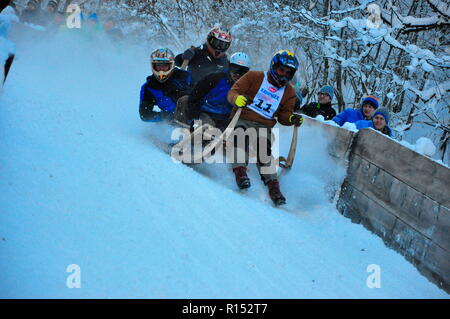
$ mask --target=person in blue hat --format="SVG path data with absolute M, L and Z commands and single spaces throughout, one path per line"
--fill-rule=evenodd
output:
M 328 85 L 325 85 L 319 90 L 318 95 L 318 102 L 312 102 L 300 108 L 300 112 L 306 115 L 314 118 L 319 115 L 323 116 L 325 120 L 330 120 L 336 116 L 336 111 L 332 108 L 331 103 L 334 96 L 334 88 Z
M 392 136 L 392 131 L 388 125 L 389 124 L 390 116 L 389 110 L 386 108 L 382 107 L 378 109 L 374 112 L 374 113 L 371 120 L 361 120 L 356 122 L 355 124 L 357 129 L 368 128 L 372 128 L 388 136 Z
M 343 126 L 346 122 L 355 123 L 361 120 L 370 120 L 372 117 L 374 112 L 379 106 L 378 99 L 371 95 L 364 98 L 361 104 L 361 108 L 354 110 L 356 109 L 349 108 L 340 113 L 331 119 L 340 126 Z

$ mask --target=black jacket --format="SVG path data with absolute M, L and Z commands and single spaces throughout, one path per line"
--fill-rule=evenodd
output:
M 331 103 L 326 104 L 322 105 L 320 103 L 316 102 L 312 102 L 300 108 L 300 112 L 306 115 L 314 118 L 315 117 L 319 115 L 322 115 L 325 119 L 326 120 L 330 120 L 334 117 L 336 116 L 336 111 L 331 107 Z
M 186 71 L 176 68 L 175 68 L 172 74 L 165 82 L 161 83 L 152 75 L 147 77 L 147 81 L 141 86 L 139 111 L 141 119 L 145 121 L 150 120 L 157 114 L 153 111 L 155 104 L 165 113 L 174 113 L 174 106 L 179 98 L 190 93 L 191 90 L 190 85 L 190 74 Z
M 192 56 L 192 49 L 194 53 L 193 57 L 190 59 L 187 70 L 191 73 L 191 85 L 193 86 L 201 79 L 207 75 L 213 73 L 221 71 L 226 68 L 228 68 L 229 61 L 226 55 L 220 58 L 216 59 L 211 57 L 207 51 L 207 45 L 203 44 L 202 46 L 194 48 L 187 49 L 184 53 L 177 55 L 175 59 L 175 64 L 180 67 L 185 59 Z

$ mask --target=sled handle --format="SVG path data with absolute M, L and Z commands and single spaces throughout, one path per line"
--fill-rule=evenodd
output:
M 227 127 L 221 135 L 216 139 L 212 141 L 207 145 L 203 151 L 198 153 L 194 155 L 194 163 L 202 158 L 206 158 L 218 144 L 228 140 L 230 136 L 233 132 L 242 111 L 242 108 L 239 108 L 234 115 L 231 121 Z
M 298 135 L 298 126 L 294 126 L 292 138 L 290 148 L 287 159 L 285 157 L 281 156 L 279 157 L 277 161 L 278 165 L 282 168 L 289 169 L 292 167 L 296 152 Z

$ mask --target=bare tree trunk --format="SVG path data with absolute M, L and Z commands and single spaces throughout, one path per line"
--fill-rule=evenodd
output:
M 448 131 L 446 130 L 444 130 L 440 138 L 439 148 L 442 153 L 441 154 L 441 160 L 444 161 L 446 152 L 447 152 L 448 148 L 449 141 L 450 139 L 450 135 Z
M 341 82 L 342 84 L 342 68 L 340 63 L 337 63 L 336 70 L 335 80 L 336 86 L 336 90 L 337 94 L 336 95 L 338 103 L 338 111 L 341 112 L 345 109 L 345 102 L 343 96 L 342 87 Z
M 345 108 L 345 102 L 343 97 L 342 86 L 342 67 L 340 62 L 335 62 L 336 63 L 335 78 L 334 83 L 335 81 L 336 96 L 338 104 L 338 111 L 340 112 L 344 110 Z M 339 42 L 338 41 L 337 47 L 337 51 L 339 55 L 341 55 L 342 47 L 343 45 Z M 341 29 L 340 38 L 342 39 L 344 35 L 344 29 Z
M 324 69 L 322 81 L 322 85 L 326 85 L 328 81 L 329 63 L 328 59 L 326 58 L 324 58 Z M 324 2 L 324 6 L 323 17 L 325 17 L 327 21 L 328 19 L 330 3 L 330 0 L 325 0 Z M 324 27 L 323 34 L 324 41 L 327 41 L 327 37 L 329 36 L 329 29 L 326 25 L 326 27 Z
M 410 129 L 412 127 L 412 123 L 414 119 L 414 112 L 416 108 L 416 106 L 419 102 L 420 101 L 420 97 L 417 95 L 415 100 L 411 107 L 410 112 L 409 110 L 407 121 L 406 119 L 406 124 L 410 126 L 409 127 L 405 129 L 405 131 Z M 426 82 L 428 78 L 429 73 L 425 73 L 423 77 L 423 80 L 419 89 L 421 91 L 424 89 Z

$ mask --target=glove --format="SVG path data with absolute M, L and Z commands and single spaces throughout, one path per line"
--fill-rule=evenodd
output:
M 302 125 L 303 121 L 303 119 L 302 115 L 293 113 L 294 114 L 290 115 L 289 120 L 290 123 L 296 126 L 298 126 Z
M 245 107 L 247 104 L 247 98 L 245 96 L 241 95 L 237 96 L 237 97 L 235 101 L 235 105 L 240 108 Z
M 190 60 L 194 57 L 195 53 L 195 49 L 196 48 L 192 47 L 188 49 L 182 54 L 182 59 L 185 60 Z

